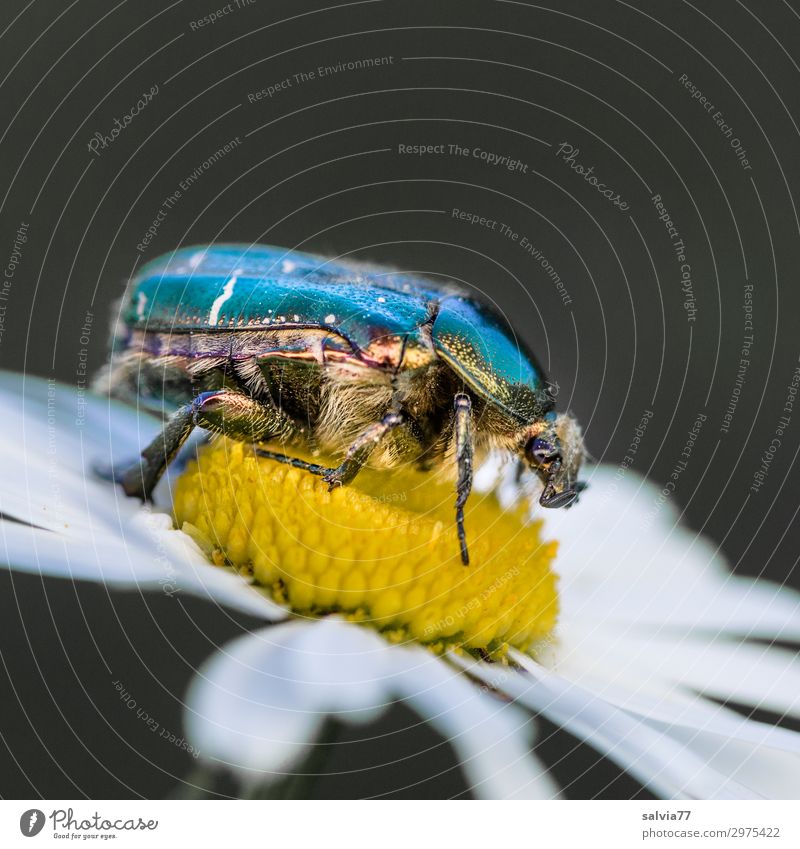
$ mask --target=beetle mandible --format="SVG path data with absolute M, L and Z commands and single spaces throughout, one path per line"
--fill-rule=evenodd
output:
M 542 479 L 541 506 L 570 506 L 584 485 L 576 481 L 584 453 L 581 429 L 571 415 L 557 412 L 542 367 L 495 311 L 458 287 L 384 269 L 266 246 L 224 244 L 184 248 L 148 263 L 128 285 L 114 333 L 111 358 L 95 385 L 112 395 L 169 416 L 163 430 L 120 479 L 126 493 L 146 499 L 195 426 L 256 444 L 259 455 L 321 475 L 331 488 L 351 482 L 365 463 L 386 469 L 410 460 L 427 469 L 451 459 L 456 467 L 456 519 L 462 562 L 469 563 L 463 510 L 471 489 L 475 456 L 494 448 L 514 454 Z M 263 447 L 273 442 L 336 455 L 345 449 L 339 466 L 324 467 Z

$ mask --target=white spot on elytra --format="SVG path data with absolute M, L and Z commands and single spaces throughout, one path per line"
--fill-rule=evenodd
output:
M 208 319 L 208 323 L 212 326 L 217 324 L 221 308 L 226 301 L 232 296 L 235 285 L 237 281 L 237 277 L 231 277 L 225 284 L 222 292 L 214 301 L 211 308 Z
M 336 320 L 336 318 L 334 314 L 328 314 L 324 319 L 324 323 L 329 324 L 334 324 Z
M 140 291 L 138 294 L 138 300 L 136 308 L 136 314 L 138 318 L 142 318 L 144 314 L 145 309 L 148 299 L 145 293 Z
M 294 322 L 299 322 L 300 320 L 300 319 L 299 315 L 295 314 L 294 313 L 293 318 Z
M 194 253 L 189 260 L 189 266 L 193 269 L 197 268 L 206 256 L 206 251 L 204 250 Z
M 293 272 L 296 267 L 296 263 L 290 260 L 287 259 L 283 260 L 281 268 L 282 272 L 287 274 Z
M 385 303 L 386 301 L 385 297 L 381 296 L 377 298 L 378 303 Z

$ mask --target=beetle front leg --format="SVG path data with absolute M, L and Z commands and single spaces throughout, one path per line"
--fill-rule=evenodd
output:
M 195 427 L 193 404 L 187 404 L 173 414 L 162 431 L 156 437 L 141 453 L 141 459 L 125 471 L 119 480 L 126 495 L 139 498 L 144 501 L 150 498 L 167 465 L 172 461 Z
M 192 402 L 181 407 L 168 421 L 162 432 L 142 451 L 141 460 L 124 472 L 120 480 L 125 494 L 147 500 L 168 466 L 196 426 L 227 435 L 241 441 L 263 441 L 285 433 L 293 427 L 290 421 L 279 409 L 258 402 L 246 395 L 229 390 L 201 392 Z
M 469 565 L 469 558 L 464 525 L 464 507 L 471 491 L 473 478 L 473 444 L 471 402 L 469 396 L 463 393 L 455 395 L 454 404 L 455 411 L 454 426 L 455 454 L 458 467 L 456 510 L 456 521 L 463 565 Z
M 405 423 L 405 418 L 400 411 L 391 411 L 384 415 L 380 422 L 376 422 L 365 429 L 354 441 L 347 450 L 345 457 L 341 464 L 323 476 L 323 480 L 329 484 L 331 489 L 349 483 L 360 471 L 377 445 L 389 432 Z

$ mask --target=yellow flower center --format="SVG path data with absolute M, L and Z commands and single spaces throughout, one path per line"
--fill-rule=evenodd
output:
M 502 510 L 494 496 L 473 491 L 466 508 L 466 526 L 471 562 L 466 568 L 461 562 L 455 524 L 454 485 L 409 467 L 391 471 L 362 470 L 352 483 L 329 492 L 327 484 L 315 475 L 256 455 L 251 446 L 221 438 L 203 449 L 177 482 L 174 504 L 177 523 L 213 550 L 215 563 L 229 565 L 247 574 L 297 614 L 316 617 L 335 611 L 375 626 L 395 641 L 416 640 L 437 650 L 454 645 L 499 656 L 510 645 L 529 651 L 553 631 L 558 610 L 556 578 L 550 568 L 557 544 L 540 540 L 540 522 L 528 523 L 522 510 Z

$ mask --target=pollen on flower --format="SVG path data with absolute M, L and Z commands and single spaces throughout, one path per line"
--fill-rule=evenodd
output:
M 393 642 L 416 640 L 436 650 L 457 646 L 499 657 L 509 645 L 526 650 L 553 631 L 558 611 L 556 577 L 551 568 L 557 543 L 541 541 L 539 523 L 529 523 L 522 512 L 502 510 L 493 495 L 474 492 L 467 505 L 466 520 L 471 562 L 466 568 L 461 562 L 454 519 L 454 485 L 411 468 L 388 471 L 363 470 L 351 484 L 331 490 L 318 476 L 256 455 L 251 446 L 221 438 L 203 449 L 177 482 L 174 500 L 175 520 L 205 538 L 213 558 L 250 575 L 276 599 L 300 615 L 320 616 L 336 612 L 379 629 Z

